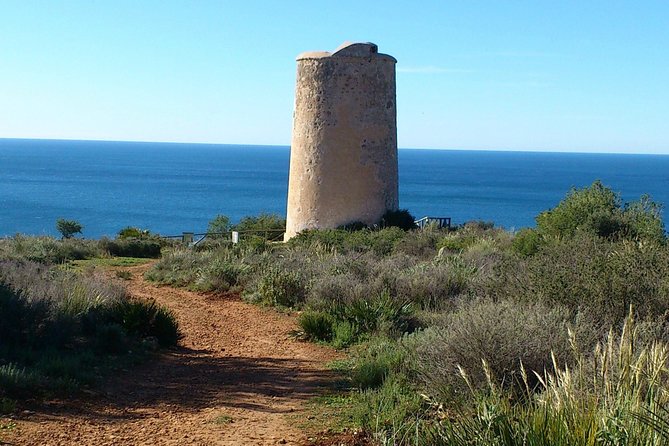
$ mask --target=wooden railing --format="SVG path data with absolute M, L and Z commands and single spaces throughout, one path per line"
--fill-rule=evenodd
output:
M 414 222 L 420 229 L 424 229 L 427 226 L 435 224 L 439 228 L 451 228 L 451 217 L 432 217 L 426 216 Z
M 185 244 L 189 246 L 196 246 L 206 239 L 215 237 L 230 240 L 234 243 L 254 235 L 261 237 L 268 241 L 272 242 L 281 241 L 285 233 L 285 229 L 270 229 L 266 230 L 260 229 L 255 230 L 219 232 L 213 233 L 202 233 L 184 232 L 180 235 L 175 235 L 163 236 L 163 238 L 170 239 L 179 239 Z M 414 222 L 418 228 L 423 229 L 430 225 L 434 225 L 438 228 L 451 228 L 451 217 L 434 217 L 426 216 Z M 234 233 L 238 234 L 235 237 Z
M 238 231 L 197 233 L 189 232 L 184 232 L 180 235 L 174 235 L 162 236 L 163 238 L 170 239 L 180 239 L 182 243 L 186 244 L 189 246 L 196 246 L 208 238 L 213 238 L 213 237 L 230 240 L 234 243 L 245 238 L 256 235 L 263 238 L 266 240 L 271 242 L 283 240 L 285 229 L 269 229 L 265 230 L 261 229 L 256 230 Z M 233 233 L 237 234 L 236 239 Z

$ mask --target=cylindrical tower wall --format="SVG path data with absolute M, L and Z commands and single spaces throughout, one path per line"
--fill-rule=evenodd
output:
M 378 54 L 376 44 L 346 44 L 332 54 L 323 52 L 301 54 L 297 59 L 297 78 L 293 129 L 291 145 L 286 240 L 305 229 L 333 228 L 356 221 L 372 224 L 377 223 L 386 211 L 398 209 L 398 175 L 397 152 L 395 59 L 388 55 Z

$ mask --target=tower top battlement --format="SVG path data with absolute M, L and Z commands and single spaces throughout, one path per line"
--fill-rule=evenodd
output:
M 386 54 L 378 53 L 378 47 L 376 44 L 369 42 L 361 43 L 349 42 L 345 42 L 332 52 L 324 51 L 310 51 L 299 54 L 296 59 L 298 61 L 306 59 L 319 59 L 331 57 L 339 57 L 370 58 L 370 57 L 386 59 L 393 62 L 397 62 L 395 58 Z

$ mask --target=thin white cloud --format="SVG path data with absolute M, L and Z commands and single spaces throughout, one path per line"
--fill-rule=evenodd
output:
M 446 68 L 434 66 L 398 66 L 397 71 L 401 73 L 431 74 L 444 74 L 467 73 L 471 73 L 472 70 L 453 68 Z

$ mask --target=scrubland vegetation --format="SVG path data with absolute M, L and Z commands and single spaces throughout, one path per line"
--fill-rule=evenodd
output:
M 16 400 L 37 399 L 52 395 L 61 395 L 95 383 L 115 369 L 146 358 L 151 351 L 176 344 L 180 335 L 176 321 L 170 311 L 151 302 L 131 299 L 121 283 L 98 269 L 83 266 L 79 261 L 93 259 L 88 265 L 106 263 L 136 263 L 139 259 L 114 260 L 111 255 L 132 255 L 138 257 L 154 257 L 160 254 L 161 243 L 155 236 L 93 241 L 65 237 L 61 240 L 45 237 L 29 237 L 18 235 L 0 241 L 0 413 L 13 410 Z
M 658 206 L 645 196 L 635 203 L 622 204 L 616 194 L 597 182 L 588 188 L 572 191 L 556 207 L 537 216 L 537 227 L 513 234 L 487 223 L 475 222 L 450 230 L 431 229 L 405 231 L 398 228 L 306 231 L 283 245 L 254 240 L 232 246 L 225 239 L 201 249 L 164 249 L 162 258 L 146 276 L 158 283 L 216 292 L 240 292 L 248 302 L 298 310 L 301 338 L 348 350 L 350 359 L 336 365 L 348 377 L 349 391 L 337 396 L 341 425 L 356 425 L 369 430 L 382 444 L 463 445 L 605 445 L 665 445 L 669 436 L 668 391 L 669 250 Z
M 192 248 L 168 244 L 144 231 L 125 227 L 116 239 L 95 241 L 16 236 L 0 242 L 0 407 L 11 407 L 12 400 L 33 392 L 54 392 L 90 382 L 107 360 L 128 356 L 126 351 L 176 343 L 180 334 L 171 313 L 150 303 L 130 300 L 121 286 L 93 270 L 74 268 L 67 261 L 122 255 L 161 257 L 145 275 L 155 283 L 217 293 L 238 293 L 248 302 L 298 312 L 299 338 L 347 350 L 349 359 L 332 365 L 346 377 L 347 389 L 319 400 L 324 406 L 339 408 L 329 420 L 333 427 L 363 427 L 383 445 L 660 445 L 669 443 L 669 249 L 658 205 L 646 197 L 624 205 L 616 194 L 598 182 L 587 188 L 570 192 L 556 207 L 538 215 L 536 227 L 513 234 L 486 222 L 471 222 L 453 229 L 405 230 L 411 225 L 404 214 L 389 216 L 378 229 L 355 224 L 336 230 L 305 231 L 285 244 L 268 242 L 267 231 L 281 228 L 283 221 L 273 216 L 248 217 L 235 228 L 248 235 L 235 246 L 225 237 L 214 237 Z M 219 235 L 232 229 L 226 216 L 217 216 L 209 227 Z

